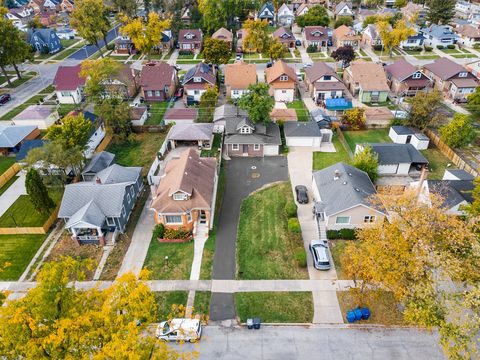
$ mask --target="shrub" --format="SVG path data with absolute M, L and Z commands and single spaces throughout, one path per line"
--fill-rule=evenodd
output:
M 164 235 L 165 231 L 165 229 L 164 225 L 160 223 L 156 225 L 153 231 L 153 235 L 155 238 L 162 239 Z
M 294 233 L 300 234 L 301 233 L 301 229 L 300 224 L 298 220 L 298 218 L 294 217 L 296 218 L 292 218 L 288 219 L 288 231 Z
M 480 43 L 475 43 L 473 46 L 474 49 L 480 49 Z
M 318 51 L 318 49 L 316 45 L 309 45 L 306 50 L 308 54 L 309 53 L 313 53 Z
M 437 45 L 436 48 L 441 50 L 445 48 L 444 47 L 443 45 Z
M 191 55 L 192 53 L 191 51 L 185 50 L 180 50 L 179 53 L 179 55 Z
M 299 247 L 295 252 L 295 259 L 297 262 L 298 266 L 303 268 L 307 267 L 307 256 L 305 250 L 306 249 Z
M 381 51 L 383 48 L 383 46 L 381 45 L 374 45 L 373 48 L 375 51 Z
M 451 49 L 455 49 L 455 45 L 454 44 L 450 44 L 446 46 L 448 47 L 446 48 Z
M 425 51 L 430 52 L 433 50 L 433 47 L 425 45 L 424 48 Z
M 167 239 L 187 239 L 191 237 L 192 235 L 190 231 L 183 229 L 165 229 L 164 234 L 164 238 Z
M 286 203 L 284 209 L 286 214 L 288 218 L 293 218 L 297 216 L 297 205 L 292 201 Z
M 336 230 L 327 230 L 327 238 L 331 240 L 341 239 L 348 240 L 356 240 L 355 229 L 342 228 L 344 229 Z
M 420 52 L 422 51 L 422 47 L 421 46 L 417 46 L 413 48 L 415 49 L 413 50 Z

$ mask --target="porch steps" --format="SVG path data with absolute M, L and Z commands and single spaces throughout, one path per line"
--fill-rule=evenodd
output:
M 327 240 L 326 227 L 324 221 L 319 221 L 317 220 L 318 227 L 319 239 L 322 240 Z

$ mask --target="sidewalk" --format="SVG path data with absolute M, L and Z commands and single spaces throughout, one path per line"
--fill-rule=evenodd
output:
M 17 174 L 18 178 L 0 197 L 0 218 L 21 195 L 25 195 L 27 194 L 25 186 L 25 171 L 22 170 Z

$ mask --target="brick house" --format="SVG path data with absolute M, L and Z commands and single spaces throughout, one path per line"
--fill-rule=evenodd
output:
M 190 101 L 196 102 L 200 101 L 202 94 L 206 91 L 209 86 L 215 86 L 216 82 L 215 72 L 213 67 L 211 67 L 204 63 L 198 63 L 185 74 L 183 82 L 184 88 L 184 95 L 187 102 Z
M 203 34 L 201 29 L 180 29 L 178 37 L 178 43 L 180 51 L 185 51 L 195 53 L 199 53 L 202 48 L 203 38 Z
M 144 65 L 142 68 L 140 76 L 140 86 L 142 95 L 146 101 L 165 101 L 174 95 L 178 83 L 177 70 L 172 66 L 164 62 L 151 62 Z
M 400 59 L 384 67 L 390 88 L 396 95 L 403 96 L 413 96 L 420 91 L 427 91 L 431 88 L 432 80 L 411 64 L 404 59 Z

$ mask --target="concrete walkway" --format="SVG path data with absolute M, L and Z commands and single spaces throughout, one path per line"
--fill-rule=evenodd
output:
M 10 186 L 0 197 L 0 218 L 21 195 L 25 195 L 27 194 L 25 186 L 25 177 L 26 173 L 23 170 L 17 173 L 18 179 L 12 184 Z
M 167 62 L 170 65 L 175 65 L 178 58 L 179 52 L 178 50 L 175 50 L 171 55 Z
M 194 239 L 194 254 L 190 276 L 190 280 L 198 280 L 200 277 L 201 266 L 204 248 L 205 243 L 208 238 L 208 229 L 207 225 L 197 226 L 197 230 Z M 191 315 L 191 311 L 193 307 L 194 303 L 195 295 L 195 290 L 189 291 L 186 308 L 186 315 L 187 317 Z
M 93 280 L 99 280 L 109 255 L 115 246 L 109 245 L 103 247 L 103 253 L 93 277 Z
M 132 238 L 131 243 L 125 256 L 117 276 L 118 277 L 128 272 L 131 272 L 138 276 L 143 266 L 148 250 L 155 224 L 153 216 L 149 209 L 151 201 L 151 195 L 149 195 L 136 226 Z M 144 190 L 149 192 L 149 189 Z

